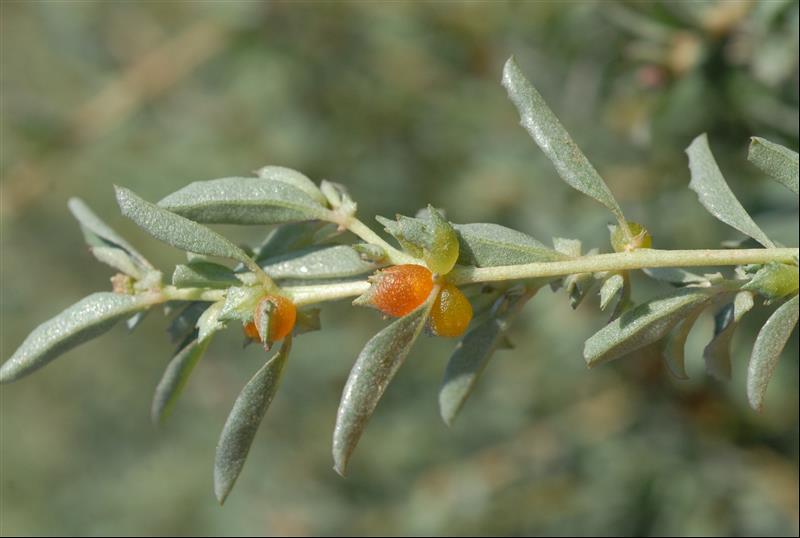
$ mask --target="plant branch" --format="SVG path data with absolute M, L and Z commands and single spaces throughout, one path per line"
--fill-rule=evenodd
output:
M 475 267 L 456 267 L 449 276 L 449 280 L 456 285 L 544 277 L 555 277 L 581 273 L 608 271 L 633 270 L 649 268 L 682 267 L 728 266 L 777 262 L 793 264 L 798 256 L 798 248 L 772 248 L 766 249 L 714 250 L 664 250 L 644 249 L 628 252 L 587 256 L 567 261 L 548 262 L 479 268 Z
M 290 297 L 297 307 L 316 303 L 336 300 L 361 295 L 369 289 L 371 283 L 365 281 L 359 281 L 331 284 L 283 287 L 282 291 Z
M 171 300 L 188 301 L 200 301 L 215 302 L 225 298 L 226 290 L 222 289 L 198 288 L 177 288 L 174 286 L 165 286 L 160 293 L 164 302 Z

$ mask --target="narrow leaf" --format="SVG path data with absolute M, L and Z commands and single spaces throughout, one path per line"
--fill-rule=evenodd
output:
M 513 57 L 506 62 L 503 73 L 502 83 L 519 113 L 522 125 L 553 164 L 564 181 L 577 190 L 593 198 L 605 206 L 623 223 L 624 218 L 620 207 L 604 181 L 569 135 L 555 115 L 535 88 L 525 77 Z
M 752 137 L 748 154 L 748 160 L 757 166 L 763 171 L 798 195 L 799 191 L 798 184 L 799 167 L 798 162 L 798 153 L 780 145 L 759 137 Z
M 13 381 L 30 373 L 45 365 L 65 352 L 108 331 L 115 323 L 138 311 L 148 308 L 153 302 L 137 297 L 107 292 L 99 292 L 88 296 L 34 329 L 12 356 L 0 369 L 0 383 Z
M 694 308 L 708 300 L 708 295 L 697 292 L 687 292 L 681 289 L 678 293 L 641 304 L 623 314 L 587 340 L 584 349 L 584 358 L 590 367 L 615 359 L 660 340 L 674 327 L 676 323 L 687 316 Z
M 232 270 L 225 266 L 209 262 L 201 261 L 184 264 L 176 265 L 172 278 L 172 284 L 177 287 L 199 287 L 226 288 L 232 286 L 240 285 L 241 282 Z
M 704 348 L 703 355 L 707 372 L 715 378 L 721 381 L 730 380 L 732 369 L 731 365 L 730 346 L 735 330 L 743 316 L 754 307 L 754 294 L 748 291 L 743 291 L 736 294 L 734 301 L 724 306 L 714 317 L 715 322 L 714 335 L 710 343 Z
M 691 311 L 684 319 L 680 320 L 666 344 L 663 354 L 664 361 L 668 369 L 673 376 L 678 379 L 683 380 L 689 379 L 685 367 L 685 344 L 689 334 L 706 305 L 703 304 Z
M 214 492 L 219 503 L 223 504 L 231 491 L 243 467 L 255 436 L 263 418 L 277 390 L 291 347 L 291 338 L 287 337 L 284 341 L 278 353 L 265 363 L 247 383 L 236 400 L 223 428 L 216 450 L 214 470 Z
M 126 251 L 120 248 L 107 246 L 97 246 L 89 248 L 97 260 L 115 269 L 136 279 L 141 279 L 143 275 L 139 265 L 134 260 Z
M 158 205 L 196 222 L 226 224 L 273 224 L 326 218 L 330 212 L 302 190 L 282 181 L 271 181 L 260 178 L 238 177 L 232 177 L 205 181 L 194 182 L 162 199 Z
M 667 282 L 679 287 L 688 286 L 709 286 L 710 282 L 707 278 L 680 268 L 646 268 L 642 271 L 648 276 L 656 280 Z
M 252 263 L 244 251 L 216 232 L 204 226 L 144 200 L 126 188 L 115 186 L 118 203 L 123 214 L 132 220 L 145 231 L 156 238 L 182 250 L 213 256 L 229 258 L 248 263 Z
M 315 241 L 317 234 L 321 232 L 322 228 L 328 224 L 315 221 L 300 222 L 285 224 L 277 227 L 273 229 L 256 249 L 254 256 L 255 261 L 259 263 L 269 258 L 284 254 L 288 252 L 311 246 Z
M 760 331 L 756 339 L 748 367 L 747 388 L 748 399 L 752 408 L 760 412 L 763 407 L 764 398 L 768 383 L 771 379 L 778 362 L 781 353 L 798 322 L 798 294 L 779 307 L 770 317 Z
M 751 218 L 730 189 L 717 165 L 709 147 L 706 133 L 695 138 L 686 150 L 689 160 L 689 165 L 691 176 L 689 187 L 697 193 L 700 202 L 713 216 L 744 234 L 756 240 L 767 248 L 774 248 L 774 244 Z
M 614 298 L 622 291 L 625 281 L 625 280 L 622 274 L 617 273 L 612 275 L 604 281 L 600 291 L 600 306 L 601 310 L 605 310 Z
M 219 301 L 209 306 L 198 318 L 196 326 L 198 330 L 198 334 L 197 338 L 198 342 L 203 343 L 216 332 L 225 328 L 226 324 L 220 320 L 220 314 L 223 308 L 224 302 Z
M 79 223 L 83 232 L 87 243 L 91 247 L 117 247 L 122 249 L 128 253 L 134 258 L 145 268 L 152 268 L 152 266 L 138 251 L 94 213 L 82 199 L 73 196 L 68 202 L 68 208 Z
M 302 191 L 315 201 L 322 205 L 328 204 L 326 198 L 314 182 L 305 175 L 295 170 L 289 168 L 278 166 L 264 166 L 256 172 L 258 177 L 267 180 L 284 182 Z
M 344 476 L 348 462 L 370 418 L 386 388 L 408 355 L 414 342 L 422 331 L 431 309 L 436 294 L 432 293 L 428 300 L 413 312 L 393 322 L 369 340 L 359 355 L 351 371 L 343 392 L 337 415 L 333 439 L 333 450 L 334 468 L 340 475 Z
M 460 243 L 458 264 L 485 267 L 555 261 L 567 259 L 567 256 L 547 247 L 532 237 L 512 229 L 495 224 L 485 223 L 475 223 L 471 224 L 454 225 Z
M 193 369 L 205 352 L 212 339 L 207 337 L 203 342 L 193 339 L 180 349 L 171 360 L 156 388 L 151 407 L 151 419 L 155 425 L 162 425 L 169 416 Z
M 195 330 L 198 320 L 208 307 L 207 302 L 196 301 L 188 304 L 173 318 L 168 326 L 167 331 L 171 342 L 176 345 L 184 340 Z
M 292 252 L 261 261 L 261 266 L 269 276 L 275 279 L 319 279 L 351 277 L 373 272 L 377 268 L 375 264 L 365 261 L 355 249 L 346 245 L 336 245 L 323 247 L 313 247 Z
M 504 310 L 498 315 L 493 315 L 471 329 L 458 344 L 448 362 L 439 394 L 439 406 L 442 419 L 450 427 L 473 389 L 478 379 L 496 350 L 504 348 L 509 344 L 505 333 L 514 316 L 519 312 L 520 307 L 534 294 L 530 293 L 505 300 Z

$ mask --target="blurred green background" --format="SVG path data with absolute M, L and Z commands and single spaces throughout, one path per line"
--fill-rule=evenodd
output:
M 109 288 L 110 272 L 92 260 L 64 204 L 79 195 L 168 273 L 183 255 L 147 237 L 118 215 L 111 184 L 125 185 L 153 201 L 193 180 L 248 173 L 264 164 L 280 164 L 347 185 L 368 223 L 375 214 L 413 213 L 428 202 L 444 208 L 455 222 L 494 222 L 514 227 L 547 242 L 554 235 L 579 238 L 607 250 L 607 211 L 564 185 L 524 131 L 499 82 L 503 63 L 512 53 L 616 193 L 630 218 L 646 224 L 662 248 L 711 248 L 737 235 L 705 212 L 689 190 L 685 146 L 704 130 L 733 189 L 767 232 L 786 245 L 798 245 L 797 201 L 746 162 L 748 136 L 757 135 L 798 148 L 798 2 L 640 2 L 106 2 L 0 1 L 2 227 L 2 358 L 6 359 L 34 326 L 94 290 Z M 452 430 L 438 417 L 437 390 L 453 341 L 423 338 L 387 392 L 357 450 L 347 480 L 331 471 L 330 442 L 340 391 L 360 346 L 384 324 L 374 311 L 335 304 L 323 309 L 324 330 L 298 339 L 281 388 L 262 426 L 243 474 L 224 509 L 217 506 L 211 490 L 213 453 L 221 427 L 239 389 L 265 358 L 255 345 L 243 351 L 237 329 L 217 339 L 195 372 L 167 428 L 155 432 L 148 418 L 151 395 L 171 352 L 160 313 L 152 314 L 132 336 L 122 327 L 71 352 L 28 379 L 0 388 L 0 534 L 422 535 L 429 534 L 798 534 L 798 339 L 794 334 L 768 392 L 766 411 L 759 417 L 746 406 L 744 384 L 747 356 L 766 308 L 750 316 L 735 338 L 734 380 L 720 384 L 704 374 L 700 352 L 713 331 L 710 316 L 701 319 L 687 344 L 690 381 L 673 381 L 657 359 L 630 357 L 588 372 L 581 357 L 583 340 L 606 322 L 594 299 L 571 311 L 564 295 L 542 291 L 511 333 L 517 349 L 498 353 Z M 241 241 L 258 240 L 267 230 L 226 227 L 224 232 Z M 636 280 L 635 298 L 651 297 L 663 288 Z

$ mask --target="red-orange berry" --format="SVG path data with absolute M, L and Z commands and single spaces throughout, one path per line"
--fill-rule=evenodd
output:
M 429 326 L 434 335 L 445 337 L 455 337 L 461 335 L 467 328 L 473 316 L 473 310 L 470 303 L 463 293 L 455 286 L 451 284 L 444 284 L 436 298 L 432 308 L 429 320 Z
M 390 267 L 379 272 L 371 278 L 372 286 L 367 295 L 365 303 L 375 307 L 382 312 L 391 316 L 400 317 L 412 312 L 426 301 L 433 288 L 433 276 L 430 270 L 423 266 L 412 264 L 405 264 Z
M 247 337 L 257 341 L 261 341 L 258 329 L 265 311 L 265 302 L 269 302 L 272 307 L 269 314 L 268 333 L 268 340 L 271 342 L 280 341 L 293 331 L 297 316 L 296 306 L 288 299 L 279 295 L 270 295 L 261 299 L 258 303 L 254 311 L 254 317 L 252 321 L 244 325 L 244 330 Z
M 257 341 L 261 340 L 256 324 L 252 321 L 245 323 L 243 327 L 245 336 L 251 340 Z

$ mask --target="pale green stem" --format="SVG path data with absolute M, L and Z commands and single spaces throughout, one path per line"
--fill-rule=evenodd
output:
M 392 264 L 420 264 L 421 262 L 415 258 L 397 249 L 388 243 L 378 235 L 371 229 L 357 218 L 352 217 L 345 227 L 359 237 L 368 243 L 382 247 L 385 251 Z
M 593 255 L 562 261 L 479 268 L 458 266 L 447 277 L 450 282 L 457 285 L 485 282 L 509 281 L 548 277 L 557 277 L 575 274 L 671 267 L 704 267 L 729 266 L 775 262 L 794 264 L 798 254 L 798 248 L 775 248 L 769 249 L 715 250 L 664 250 L 644 249 L 628 252 Z M 281 291 L 291 299 L 297 306 L 301 306 L 359 296 L 369 289 L 370 283 L 366 280 L 341 283 L 284 287 Z M 225 298 L 225 290 L 197 288 L 178 288 L 167 286 L 160 292 L 163 300 L 209 301 L 214 302 Z
M 586 256 L 572 260 L 480 268 L 472 267 L 456 267 L 449 275 L 449 280 L 456 285 L 481 282 L 503 281 L 544 277 L 555 277 L 581 273 L 643 269 L 649 268 L 718 266 L 729 266 L 749 264 L 761 264 L 771 262 L 793 263 L 798 254 L 798 248 L 775 248 L 769 249 L 715 250 L 665 250 L 643 249 L 627 252 Z
M 166 286 L 160 291 L 163 301 L 175 300 L 184 301 L 198 301 L 215 302 L 225 298 L 226 290 L 222 289 L 194 288 L 177 288 L 173 286 Z
M 356 281 L 352 282 L 319 285 L 297 286 L 289 286 L 282 288 L 283 293 L 289 296 L 294 303 L 299 306 L 341 299 L 361 295 L 369 289 L 370 283 L 366 281 Z

